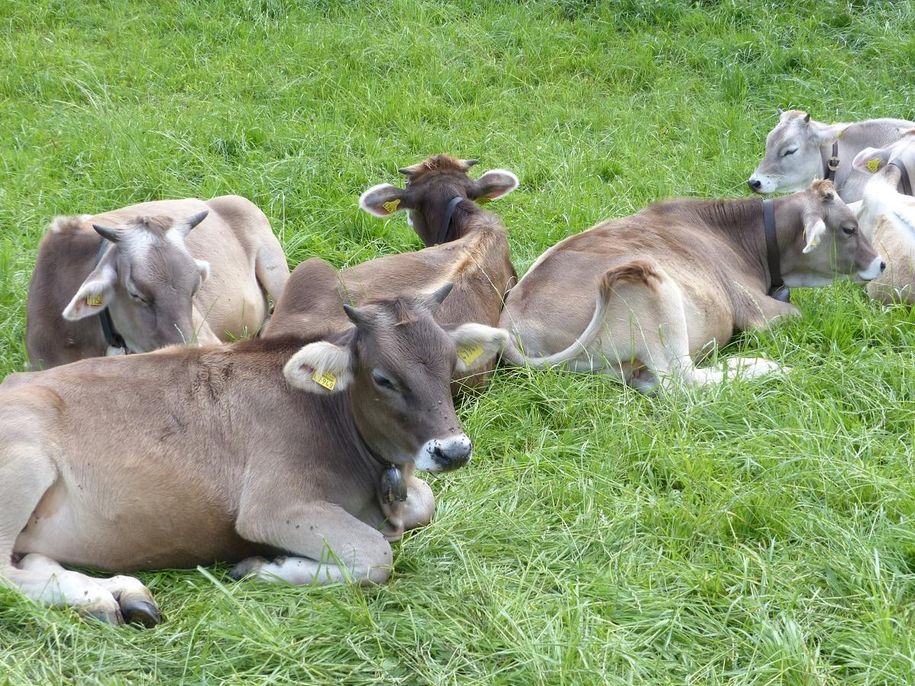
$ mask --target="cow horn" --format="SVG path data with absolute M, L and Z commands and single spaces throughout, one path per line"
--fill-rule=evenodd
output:
M 777 108 L 777 112 L 778 116 L 781 116 L 784 112 L 784 111 L 779 105 Z
M 189 217 L 186 221 L 188 227 L 187 232 L 194 228 L 204 220 L 209 215 L 209 210 L 204 210 L 200 212 Z
M 451 281 L 444 284 L 431 294 L 431 303 L 436 306 L 441 304 L 453 289 L 454 285 Z
M 93 229 L 104 239 L 114 243 L 119 242 L 121 233 L 119 229 L 102 226 L 93 224 Z
M 463 165 L 468 169 L 473 166 L 479 163 L 479 160 L 475 159 L 465 159 L 467 160 L 462 160 Z
M 359 309 L 344 303 L 343 308 L 347 316 L 353 324 L 358 327 L 365 324 L 369 321 L 369 317 Z

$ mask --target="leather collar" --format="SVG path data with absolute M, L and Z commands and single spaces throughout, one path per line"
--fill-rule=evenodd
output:
M 838 149 L 839 145 L 837 140 L 832 143 L 831 155 L 828 159 L 824 171 L 824 179 L 830 180 L 834 180 L 835 175 L 840 163 L 838 156 Z
M 902 192 L 907 195 L 912 195 L 912 188 L 908 172 L 904 164 L 892 160 L 887 166 L 895 166 L 900 172 L 900 183 L 902 187 Z
M 117 331 L 114 326 L 108 307 L 105 307 L 98 315 L 102 332 L 108 346 L 116 348 L 121 348 L 128 352 L 127 345 L 123 338 Z M 108 246 L 108 242 L 103 237 L 98 251 L 96 255 L 94 267 L 97 267 Z
M 773 200 L 765 198 L 762 202 L 764 228 L 766 242 L 767 260 L 770 276 L 770 285 L 767 294 L 771 297 L 782 302 L 790 302 L 790 290 L 785 284 L 782 278 L 780 268 L 780 258 L 777 240 Z
M 457 207 L 464 198 L 461 196 L 455 196 L 449 201 L 442 219 L 435 245 L 444 243 L 448 240 L 452 219 Z

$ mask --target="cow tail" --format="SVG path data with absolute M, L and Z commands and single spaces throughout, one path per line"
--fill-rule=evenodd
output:
M 623 283 L 642 284 L 653 289 L 660 283 L 662 277 L 655 264 L 649 260 L 634 259 L 618 265 L 605 272 L 600 281 L 593 314 L 590 322 L 574 342 L 562 351 L 543 357 L 533 357 L 525 355 L 511 334 L 508 344 L 502 353 L 504 359 L 517 366 L 527 365 L 540 368 L 555 366 L 572 360 L 587 352 L 603 327 L 615 285 Z

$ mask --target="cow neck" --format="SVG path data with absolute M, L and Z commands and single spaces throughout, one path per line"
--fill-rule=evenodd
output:
M 116 330 L 108 307 L 106 306 L 98 315 L 100 326 L 107 345 L 110 347 L 123 349 L 125 353 L 129 352 L 126 343 L 123 338 Z M 102 237 L 99 249 L 97 252 L 93 269 L 97 267 L 109 246 L 107 240 Z
M 889 162 L 888 166 L 895 166 L 900 172 L 900 183 L 902 187 L 902 192 L 906 195 L 912 195 L 912 188 L 909 175 L 905 165 L 894 160 L 894 161 Z
M 358 441 L 360 445 L 372 464 L 383 468 L 378 482 L 378 496 L 382 504 L 389 505 L 395 502 L 404 502 L 407 497 L 407 490 L 406 481 L 400 468 L 395 464 L 379 456 L 369 445 L 362 435 L 353 416 L 352 426 Z M 349 406 L 352 407 L 352 403 L 348 402 Z
M 449 202 L 444 213 L 434 245 L 441 244 L 447 242 L 450 232 L 453 216 L 460 202 L 465 199 L 463 196 L 454 196 Z
M 774 201 L 769 198 L 762 201 L 763 221 L 766 246 L 766 257 L 769 273 L 769 287 L 766 293 L 771 297 L 785 303 L 790 302 L 790 290 L 785 284 L 782 278 L 780 266 L 780 254 L 777 237 Z
M 823 178 L 830 181 L 834 180 L 837 171 L 839 167 L 840 161 L 838 155 L 839 144 L 837 140 L 832 143 L 831 153 L 830 157 L 826 159 L 824 163 Z

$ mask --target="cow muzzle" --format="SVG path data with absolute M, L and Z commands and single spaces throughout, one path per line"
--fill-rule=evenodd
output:
M 866 270 L 858 271 L 857 274 L 858 278 L 864 281 L 869 281 L 874 279 L 880 275 L 886 268 L 886 264 L 880 256 L 876 256 L 871 262 Z
M 472 442 L 464 433 L 456 436 L 440 439 L 434 439 L 426 442 L 421 448 L 414 461 L 415 466 L 418 470 L 432 472 L 451 471 L 464 465 L 471 459 L 472 451 Z

